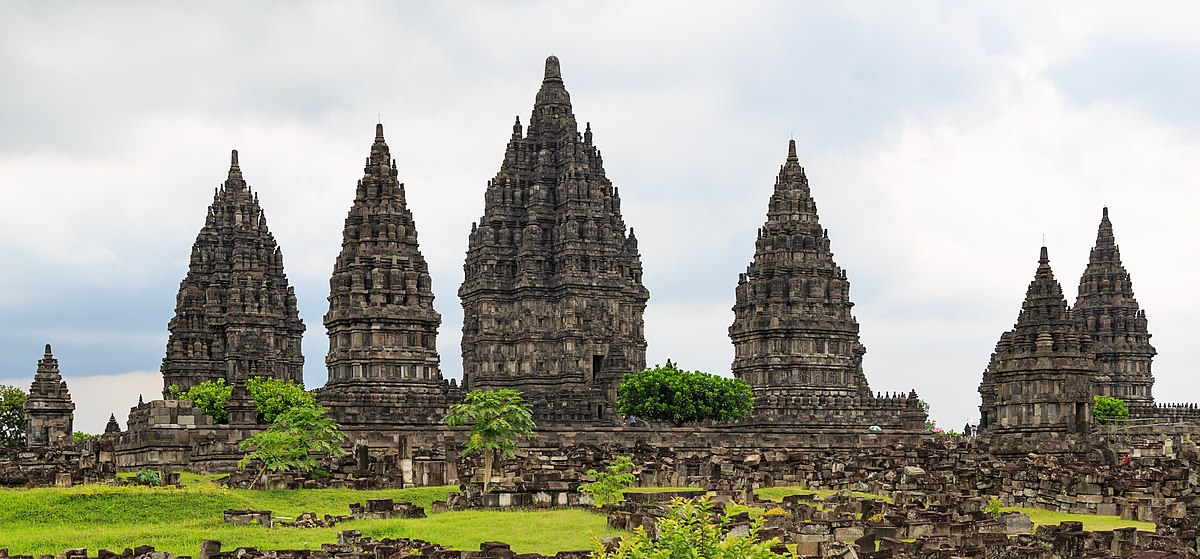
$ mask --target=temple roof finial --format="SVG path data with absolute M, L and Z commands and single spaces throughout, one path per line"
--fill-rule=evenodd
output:
M 227 181 L 242 181 L 243 177 L 240 170 L 239 162 L 238 151 L 235 149 L 231 151 L 231 165 L 228 174 Z
M 1040 251 L 1040 255 L 1039 264 L 1048 264 L 1049 262 L 1048 254 L 1048 250 L 1046 246 L 1042 246 Z
M 545 66 L 544 81 L 562 81 L 559 59 L 556 56 L 552 55 L 546 59 Z
M 795 140 L 791 139 L 789 142 L 788 156 L 787 161 L 792 162 L 798 162 Z
M 46 344 L 45 347 L 44 353 L 47 357 L 52 355 L 52 351 L 51 344 Z
M 384 140 L 383 126 L 381 122 L 376 125 L 376 136 L 375 138 L 377 142 L 383 142 Z

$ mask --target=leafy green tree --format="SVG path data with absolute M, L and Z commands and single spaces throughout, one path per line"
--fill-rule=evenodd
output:
M 72 442 L 84 442 L 89 440 L 94 439 L 99 437 L 99 435 L 86 433 L 81 431 L 75 431 L 72 435 Z
M 637 373 L 627 374 L 618 390 L 617 411 L 627 416 L 669 421 L 680 427 L 684 423 L 708 420 L 735 420 L 745 418 L 753 408 L 753 399 L 749 385 L 741 379 L 722 377 L 698 371 L 688 371 L 680 369 L 668 359 L 666 365 L 653 367 Z
M 26 398 L 26 393 L 17 387 L 6 385 L 0 385 L 0 447 L 21 447 L 25 445 L 26 439 L 26 419 L 24 409 Z
M 930 410 L 930 404 L 921 398 L 918 402 L 919 409 L 926 414 L 927 418 L 924 423 L 924 431 L 933 431 L 937 426 L 937 421 L 927 416 Z
M 611 551 L 596 537 L 591 559 L 683 559 L 687 558 L 720 559 L 790 559 L 790 555 L 783 555 L 772 552 L 771 547 L 779 542 L 775 539 L 760 542 L 758 535 L 763 522 L 762 517 L 753 521 L 748 534 L 735 536 L 727 533 L 724 528 L 732 518 L 727 514 L 718 518 L 712 512 L 712 505 L 706 497 L 697 500 L 673 499 L 667 514 L 657 522 L 657 538 L 650 538 L 642 527 L 637 527 L 632 535 L 624 537 L 616 548 Z
M 168 393 L 172 399 L 190 400 L 193 406 L 200 409 L 213 418 L 214 423 L 223 424 L 228 422 L 228 414 L 227 405 L 232 394 L 233 387 L 227 384 L 224 378 L 219 378 L 214 381 L 205 381 L 186 390 L 180 390 L 177 385 L 171 385 L 168 389 Z
M 1129 412 L 1124 402 L 1118 398 L 1099 395 L 1095 395 L 1094 399 L 1093 416 L 1096 423 L 1102 425 L 1111 425 L 1121 423 L 1129 418 Z
M 337 443 L 346 440 L 347 436 L 336 422 L 327 416 L 325 408 L 318 406 L 295 406 L 278 415 L 268 428 L 238 443 L 240 449 L 250 451 L 238 462 L 238 467 L 243 469 L 254 460 L 259 460 L 262 465 L 251 486 L 255 485 L 266 471 L 283 472 L 288 471 L 309 472 L 315 469 L 319 463 L 316 454 L 321 453 L 331 456 L 339 456 L 346 453 Z
M 289 380 L 258 377 L 252 377 L 246 381 L 247 391 L 256 402 L 257 422 L 269 424 L 282 413 L 296 406 L 316 406 L 315 397 L 301 386 Z M 185 391 L 181 390 L 175 385 L 169 386 L 168 391 L 171 398 L 192 400 L 193 405 L 213 417 L 214 423 L 223 424 L 228 422 L 228 412 L 227 407 L 234 388 L 221 377 L 213 381 L 205 381 Z
M 623 490 L 631 486 L 636 478 L 633 473 L 634 465 L 630 456 L 619 456 L 604 469 L 604 471 L 589 469 L 586 474 L 596 480 L 590 483 L 583 484 L 579 487 L 579 491 L 591 496 L 595 505 L 599 507 L 620 500 Z
M 444 421 L 450 427 L 469 426 L 470 434 L 464 450 L 464 455 L 483 452 L 484 458 L 484 492 L 488 491 L 495 453 L 499 452 L 502 457 L 513 458 L 518 447 L 517 438 L 532 435 L 534 425 L 530 406 L 524 402 L 520 392 L 510 389 L 488 390 L 475 389 L 467 393 L 462 403 L 452 405 Z
M 315 396 L 293 381 L 270 378 L 252 377 L 246 383 L 247 390 L 256 403 L 258 422 L 270 424 L 281 414 L 295 407 L 316 406 Z

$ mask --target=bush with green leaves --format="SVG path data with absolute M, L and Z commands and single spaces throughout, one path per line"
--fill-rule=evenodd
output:
M 238 468 L 244 468 L 257 459 L 262 465 L 252 484 L 252 488 L 266 471 L 282 472 L 291 471 L 304 473 L 316 469 L 319 463 L 317 454 L 325 454 L 332 457 L 341 456 L 347 452 L 337 444 L 347 438 L 335 421 L 327 416 L 325 408 L 318 406 L 296 406 L 277 416 L 268 428 L 255 434 L 239 443 L 239 448 L 248 452 L 238 463 Z
M 1124 402 L 1118 398 L 1099 395 L 1094 396 L 1093 416 L 1095 423 L 1102 425 L 1112 425 L 1122 423 L 1129 419 L 1129 412 Z
M 246 381 L 246 389 L 256 404 L 257 422 L 269 425 L 281 414 L 294 407 L 316 406 L 315 396 L 293 381 L 262 377 L 252 377 Z M 212 381 L 205 381 L 185 391 L 172 384 L 167 390 L 171 398 L 191 400 L 193 405 L 213 417 L 214 423 L 223 424 L 228 422 L 228 403 L 232 395 L 233 386 L 229 384 L 222 377 Z
M 495 453 L 499 452 L 502 457 L 513 458 L 518 447 L 517 438 L 532 435 L 534 425 L 530 405 L 524 402 L 521 392 L 509 389 L 488 390 L 476 389 L 467 393 L 462 403 L 452 405 L 444 421 L 450 427 L 468 426 L 471 431 L 462 454 L 484 453 L 484 492 L 488 491 Z
M 1003 506 L 1003 502 L 998 498 L 991 498 L 988 502 L 985 509 L 986 512 L 993 517 L 999 517 L 1002 511 Z
M 259 377 L 251 377 L 246 384 L 247 390 L 256 403 L 258 420 L 261 423 L 271 424 L 281 414 L 295 407 L 316 406 L 315 396 L 293 381 Z
M 72 435 L 72 442 L 83 442 L 94 439 L 100 436 L 96 434 L 91 434 L 80 431 L 75 431 Z
M 747 416 L 753 408 L 753 399 L 749 385 L 741 379 L 722 377 L 699 371 L 688 371 L 680 369 L 668 359 L 665 365 L 653 367 L 640 372 L 627 374 L 618 390 L 617 411 L 627 416 L 669 421 L 678 426 L 691 422 L 710 420 L 728 421 L 741 419 Z
M 592 497 L 594 504 L 598 507 L 617 502 L 621 498 L 623 490 L 632 486 L 635 476 L 633 472 L 634 465 L 630 456 L 619 456 L 602 471 L 590 469 L 585 473 L 595 481 L 579 485 L 579 491 Z
M 22 390 L 16 387 L 8 385 L 0 385 L 0 447 L 23 447 L 26 442 L 26 419 L 24 409 L 27 394 Z
M 218 378 L 214 381 L 205 381 L 183 391 L 176 385 L 168 386 L 168 394 L 173 399 L 190 400 L 193 406 L 203 411 L 213 418 L 214 423 L 223 424 L 228 422 L 228 414 L 227 405 L 232 394 L 233 387 L 222 378 Z
M 137 472 L 136 473 L 133 478 L 135 482 L 141 485 L 158 486 L 161 484 L 161 477 L 159 472 L 155 470 L 144 469 Z
M 782 555 L 771 551 L 771 547 L 779 542 L 775 539 L 760 542 L 758 535 L 763 522 L 762 518 L 752 521 L 748 535 L 730 535 L 725 528 L 733 516 L 728 514 L 719 517 L 712 513 L 712 503 L 705 497 L 697 500 L 674 499 L 669 506 L 668 512 L 657 523 L 657 538 L 651 538 L 642 527 L 638 526 L 632 534 L 623 538 L 618 546 L 610 550 L 596 537 L 591 559 L 658 559 L 691 558 L 716 559 L 790 559 L 790 555 Z

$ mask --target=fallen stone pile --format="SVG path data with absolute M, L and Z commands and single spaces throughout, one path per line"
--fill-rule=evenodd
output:
M 361 503 L 354 503 L 349 505 L 351 517 L 357 519 L 419 518 L 426 518 L 424 509 L 409 502 L 395 502 L 391 499 L 384 498 L 366 500 L 365 506 Z
M 23 448 L 19 449 L 0 447 L 0 486 L 15 487 L 41 487 L 68 486 L 86 483 L 109 482 L 115 479 L 116 467 L 112 460 L 112 439 L 102 438 L 60 447 Z
M 879 499 L 856 498 L 847 492 L 822 501 L 811 495 L 788 496 L 782 503 L 761 502 L 756 505 L 772 508 L 764 515 L 758 536 L 763 542 L 775 537 L 781 542 L 795 545 L 795 555 L 805 557 L 887 558 L 896 557 L 931 558 L 958 557 L 1019 558 L 1118 557 L 1198 557 L 1196 523 L 1181 531 L 1144 532 L 1131 528 L 1094 532 L 1084 531 L 1080 522 L 1064 522 L 1057 526 L 1040 526 L 1035 530 L 1028 516 L 1011 512 L 994 517 L 985 511 L 985 502 L 979 498 L 956 499 L 948 494 L 919 500 L 915 494 L 903 502 L 889 503 Z M 656 523 L 668 512 L 663 502 L 651 499 L 638 502 L 625 501 L 606 507 L 610 527 L 632 530 L 639 527 L 652 537 L 657 531 Z M 745 513 L 732 517 L 725 527 L 731 533 L 747 533 L 750 523 Z M 727 494 L 713 499 L 713 516 L 721 515 L 730 499 Z

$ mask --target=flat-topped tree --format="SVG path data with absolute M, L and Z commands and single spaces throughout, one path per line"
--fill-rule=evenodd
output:
M 237 150 L 233 150 L 227 179 L 216 191 L 205 220 L 193 246 L 187 274 L 180 284 L 175 315 L 167 326 L 170 334 L 161 369 L 164 379 L 164 396 L 168 396 L 171 385 L 186 390 L 205 381 L 263 376 L 303 383 L 301 339 L 305 327 L 298 315 L 295 295 L 284 272 L 282 252 L 268 229 L 265 214 L 241 173 Z
M 532 435 L 534 426 L 530 405 L 524 401 L 521 393 L 510 389 L 486 390 L 476 389 L 467 393 L 462 402 L 452 405 L 444 421 L 450 427 L 469 427 L 469 435 L 463 451 L 464 455 L 482 453 L 484 458 L 483 488 L 486 493 L 490 485 L 494 460 L 497 454 L 504 459 L 513 457 L 518 446 L 518 439 Z

